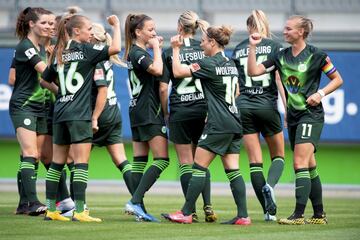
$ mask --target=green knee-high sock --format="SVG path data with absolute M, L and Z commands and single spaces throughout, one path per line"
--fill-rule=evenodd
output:
M 147 170 L 144 174 L 139 184 L 132 197 L 131 202 L 134 203 L 138 204 L 142 203 L 142 201 L 144 197 L 144 195 L 151 187 L 159 177 L 162 172 L 168 167 L 169 163 L 169 158 L 154 158 L 154 160 L 152 164 Z
M 306 205 L 309 198 L 309 196 L 311 189 L 311 183 L 309 169 L 307 168 L 303 168 L 301 169 L 297 169 L 295 170 L 296 178 L 296 186 L 295 190 L 296 200 L 295 214 L 299 215 L 303 215 L 305 210 Z
M 232 190 L 233 197 L 237 206 L 237 217 L 243 218 L 244 217 L 248 217 L 246 199 L 246 189 L 244 181 L 239 169 L 225 169 L 225 172 L 230 182 L 231 192 Z
M 66 182 L 67 175 L 66 170 L 66 169 L 64 168 L 61 174 L 61 175 L 58 188 L 58 196 L 57 200 L 60 201 L 61 201 L 70 197 Z
M 125 161 L 118 165 L 117 168 L 122 172 L 124 180 L 128 190 L 131 195 L 134 193 L 134 189 L 132 181 L 132 167 L 128 160 L 125 160 Z
M 66 171 L 64 168 L 61 174 L 60 179 L 58 184 L 58 188 L 56 198 L 56 202 L 59 202 L 69 197 L 69 195 L 66 184 Z M 45 163 L 43 164 L 46 170 L 48 171 L 51 165 L 51 163 L 45 164 Z M 64 178 L 65 176 L 65 181 L 63 180 Z M 65 186 L 65 190 L 64 188 Z
M 148 160 L 148 156 L 136 156 L 138 157 L 134 157 L 132 165 L 132 181 L 134 192 L 135 192 L 140 182 L 144 172 L 144 170 L 147 164 Z
M 184 197 L 186 197 L 187 189 L 188 191 L 189 182 L 192 176 L 192 164 L 181 164 L 180 166 L 179 164 L 180 172 L 180 180 L 183 193 Z M 194 212 L 196 212 L 196 208 L 194 205 Z
M 33 202 L 38 201 L 36 190 L 36 182 L 35 167 L 36 159 L 32 157 L 23 157 L 23 160 L 21 164 L 21 180 L 24 191 L 24 193 L 29 202 Z
M 86 163 L 78 163 L 80 164 L 75 164 L 74 174 L 73 185 L 75 202 L 76 210 L 77 213 L 80 213 L 84 211 L 85 198 L 87 185 L 88 177 L 88 164 Z
M 309 169 L 310 173 L 311 185 L 311 191 L 309 197 L 313 206 L 314 216 L 320 216 L 322 215 L 324 211 L 323 209 L 322 192 L 322 186 L 319 175 L 315 165 L 315 167 Z
M 70 172 L 70 187 L 69 185 L 70 192 L 70 196 L 74 202 L 75 199 L 74 196 L 73 184 L 74 172 L 75 169 L 74 164 L 73 162 L 72 162 L 70 163 L 67 164 L 67 165 Z
M 17 174 L 17 183 L 19 198 L 19 204 L 24 204 L 28 202 L 25 195 L 21 180 L 21 165 L 23 157 L 24 156 L 20 155 L 20 159 L 19 166 Z
M 61 175 L 61 173 L 65 164 L 59 164 L 52 162 L 47 172 L 46 177 L 46 203 L 49 210 L 50 211 L 55 211 L 56 209 L 56 198 L 58 190 L 58 186 Z
M 264 213 L 266 213 L 265 202 L 264 195 L 263 197 L 262 191 L 262 187 L 266 184 L 265 179 L 263 173 L 263 164 L 261 163 L 251 163 L 250 166 L 250 172 L 251 182 L 256 195 L 262 207 Z
M 284 167 L 284 158 L 279 156 L 277 156 L 271 159 L 272 162 L 268 173 L 267 182 L 273 189 L 278 182 L 282 174 Z
M 209 169 L 207 169 L 205 183 L 205 185 L 202 192 L 202 196 L 204 204 L 204 206 L 209 205 L 211 205 L 211 183 L 210 178 L 211 180 L 211 175 Z
M 197 199 L 202 191 L 204 187 L 206 179 L 206 174 L 207 168 L 205 168 L 195 163 L 193 165 L 191 180 L 190 178 L 188 189 L 186 195 L 186 199 L 185 203 L 182 208 L 182 211 L 184 215 L 190 215 L 193 213 L 195 204 Z

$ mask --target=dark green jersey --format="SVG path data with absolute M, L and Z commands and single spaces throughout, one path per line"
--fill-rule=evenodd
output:
M 208 112 L 207 121 L 205 127 L 211 133 L 217 134 L 226 133 L 242 133 L 241 121 L 240 120 L 240 115 L 235 103 L 235 96 L 236 84 L 238 80 L 238 72 L 234 61 L 228 59 L 223 52 L 220 52 L 211 57 L 206 57 L 195 63 L 191 64 L 193 77 L 197 78 L 201 80 L 208 106 Z
M 91 120 L 92 111 L 91 96 L 91 90 L 94 79 L 94 75 L 96 64 L 109 58 L 107 46 L 95 45 L 84 43 L 80 43 L 70 40 L 62 54 L 62 58 L 65 64 L 58 66 L 56 62 L 52 64 L 49 71 L 44 72 L 43 76 L 44 80 L 51 82 L 57 78 L 59 83 L 59 89 L 54 109 L 54 123 L 76 120 Z
M 128 73 L 130 86 L 131 96 L 129 107 L 129 112 L 131 127 L 133 127 L 151 124 L 162 124 L 164 123 L 159 94 L 159 83 L 156 77 L 147 72 L 148 67 L 152 64 L 153 61 L 149 53 L 136 45 L 132 45 L 128 58 Z
M 116 93 L 114 89 L 114 76 L 112 68 L 112 63 L 109 61 L 104 61 L 97 64 L 94 77 L 95 83 L 93 86 L 92 96 L 93 104 L 93 110 L 96 103 L 96 99 L 98 91 L 97 87 L 102 86 L 107 86 L 107 101 L 105 106 L 100 116 L 99 115 L 98 123 L 99 127 L 107 126 L 121 122 L 121 117 L 118 105 L 117 104 L 117 100 Z
M 17 45 L 15 51 L 15 60 L 14 60 L 16 72 L 16 80 L 14 86 L 13 92 L 10 100 L 10 104 L 9 108 L 11 114 L 15 114 L 20 111 L 28 112 L 36 116 L 46 116 L 45 108 L 44 104 L 45 100 L 45 94 L 39 83 L 39 78 L 40 74 L 33 68 L 46 57 L 45 53 L 45 49 L 40 45 L 40 52 L 27 37 Z
M 239 78 L 240 96 L 236 100 L 237 106 L 241 108 L 262 109 L 266 108 L 277 109 L 277 102 L 278 94 L 274 71 L 260 76 L 250 77 L 247 74 L 247 65 L 249 40 L 247 39 L 236 46 L 232 57 L 239 71 Z M 257 63 L 261 63 L 273 57 L 281 48 L 280 44 L 270 39 L 262 39 L 261 43 L 256 46 L 256 55 Z
M 171 91 L 169 98 L 170 114 L 169 122 L 181 121 L 198 118 L 205 118 L 207 110 L 206 102 L 200 80 L 190 77 L 182 79 L 176 79 L 173 74 L 172 69 L 172 48 L 168 48 L 162 55 L 164 66 L 163 75 L 160 81 L 169 83 L 170 79 L 172 84 Z M 205 56 L 200 46 L 200 42 L 196 40 L 188 38 L 184 38 L 184 44 L 180 50 L 180 60 L 182 64 L 188 65 L 196 62 L 205 57 Z
M 279 52 L 274 59 L 263 63 L 266 68 L 268 69 L 275 65 L 280 74 L 282 81 L 287 93 L 287 100 L 288 116 L 287 120 L 289 125 L 294 125 L 302 121 L 313 122 L 324 122 L 324 111 L 321 103 L 314 107 L 307 105 L 306 100 L 309 96 L 317 92 L 319 87 L 322 69 L 327 63 L 326 59 L 328 59 L 327 54 L 315 47 L 308 44 L 299 55 L 295 57 L 292 54 L 291 46 Z

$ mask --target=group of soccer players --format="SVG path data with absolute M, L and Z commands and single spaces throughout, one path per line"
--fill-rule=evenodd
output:
M 198 196 L 202 193 L 204 204 L 205 222 L 215 222 L 217 217 L 211 205 L 210 190 L 210 174 L 208 167 L 217 154 L 221 157 L 237 209 L 236 216 L 224 224 L 247 225 L 252 224 L 247 212 L 245 184 L 239 169 L 240 142 L 243 137 L 250 164 L 251 181 L 264 213 L 264 221 L 276 221 L 276 203 L 273 189 L 282 174 L 284 163 L 284 142 L 281 120 L 276 104 L 279 91 L 286 110 L 285 124 L 288 128 L 291 147 L 294 152 L 294 168 L 296 175 L 296 204 L 294 212 L 290 217 L 277 220 L 281 224 L 327 224 L 327 219 L 323 209 L 321 184 L 314 155 L 324 122 L 324 114 L 320 99 L 342 85 L 342 78 L 324 52 L 308 44 L 306 40 L 313 27 L 309 19 L 302 16 L 292 16 L 287 20 L 283 34 L 290 47 L 283 49 L 280 44 L 272 40 L 267 19 L 261 10 L 253 10 L 246 23 L 250 38 L 238 44 L 231 59 L 225 56 L 224 49 L 230 40 L 232 29 L 228 26 L 212 27 L 192 11 L 186 11 L 179 16 L 177 29 L 178 35 L 171 38 L 171 48 L 162 51 L 163 38 L 157 35 L 153 19 L 144 14 L 128 14 L 125 24 L 125 49 L 124 60 L 127 64 L 131 94 L 129 109 L 134 157 L 132 165 L 127 161 L 121 135 L 121 118 L 114 89 L 112 65 L 124 65 L 117 55 L 120 51 L 120 22 L 114 14 L 107 19 L 113 30 L 113 39 L 101 25 L 91 23 L 87 17 L 77 14 L 64 15 L 57 24 L 56 44 L 50 48 L 50 34 L 56 29 L 50 27 L 50 22 L 55 23 L 52 13 L 42 8 L 27 8 L 19 14 L 16 31 L 20 39 L 14 58 L 14 89 L 10 104 L 10 113 L 21 149 L 21 162 L 18 174 L 20 200 L 17 213 L 22 214 L 38 215 L 45 212 L 45 220 L 70 221 L 61 211 L 61 206 L 75 209 L 71 214 L 72 221 L 89 222 L 102 222 L 99 218 L 91 217 L 86 206 L 85 192 L 87 187 L 89 154 L 93 145 L 106 146 L 115 164 L 123 173 L 125 182 L 132 197 L 125 205 L 125 211 L 142 221 L 159 222 L 157 218 L 147 212 L 144 202 L 144 196 L 169 164 L 168 149 L 168 137 L 174 144 L 179 161 L 180 179 L 185 201 L 181 210 L 174 213 L 163 213 L 162 217 L 172 222 L 190 223 L 199 221 L 195 207 Z M 47 163 L 46 188 L 46 207 L 36 197 L 36 172 L 38 159 Z M 259 136 L 261 132 L 268 145 L 272 161 L 266 181 L 263 172 L 263 162 Z M 71 166 L 71 199 L 66 187 L 66 176 L 63 169 L 66 163 Z M 52 135 L 53 147 L 51 152 L 43 155 L 45 142 L 43 135 Z M 304 219 L 305 202 L 310 198 L 315 214 L 310 218 Z M 318 89 L 322 71 L 332 80 L 324 88 Z M 144 173 L 150 149 L 154 158 L 150 167 Z M 194 40 L 194 36 L 200 27 L 201 41 Z M 153 56 L 147 51 L 152 48 Z M 50 101 L 56 95 L 55 103 Z

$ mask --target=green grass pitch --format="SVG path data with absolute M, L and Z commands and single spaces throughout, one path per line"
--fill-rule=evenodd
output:
M 189 225 L 171 223 L 164 220 L 160 223 L 138 223 L 134 221 L 134 217 L 123 214 L 123 206 L 130 196 L 120 196 L 120 194 L 106 194 L 90 193 L 87 197 L 91 215 L 102 218 L 102 223 L 52 222 L 44 221 L 42 217 L 17 216 L 12 213 L 17 203 L 17 193 L 1 192 L 0 205 L 0 235 L 2 240 L 47 240 L 62 239 L 66 240 L 73 239 L 162 239 L 166 240 L 189 239 L 250 239 L 257 239 L 261 240 L 270 239 L 292 240 L 297 239 L 327 240 L 334 239 L 359 239 L 360 233 L 360 220 L 359 216 L 360 210 L 359 199 L 328 198 L 324 200 L 329 221 L 329 225 L 317 225 L 287 226 L 264 222 L 262 213 L 256 198 L 248 197 L 248 210 L 253 222 L 251 226 L 222 225 L 218 223 L 204 223 L 201 207 L 202 201 L 198 201 L 198 210 L 200 222 Z M 161 213 L 174 211 L 180 209 L 184 200 L 180 195 L 155 195 L 149 194 L 146 198 L 147 209 L 155 216 L 159 217 Z M 231 196 L 213 196 L 213 204 L 221 222 L 230 219 L 236 214 L 235 205 Z M 294 198 L 278 197 L 278 203 L 279 207 L 278 216 L 285 217 L 292 213 Z M 311 216 L 311 203 L 307 208 L 306 216 Z M 44 198 L 42 193 L 39 198 Z

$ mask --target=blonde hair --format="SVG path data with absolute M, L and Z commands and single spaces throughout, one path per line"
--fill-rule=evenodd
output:
M 209 27 L 206 32 L 207 37 L 213 39 L 222 47 L 226 46 L 229 43 L 230 39 L 231 34 L 232 36 L 233 30 L 231 26 L 221 25 L 223 26 L 215 27 Z
M 248 26 L 249 30 L 253 30 L 257 32 L 264 38 L 271 38 L 271 33 L 269 27 L 269 23 L 267 18 L 264 12 L 260 10 L 253 10 L 251 15 L 248 18 L 246 22 L 247 26 Z
M 184 33 L 193 35 L 195 34 L 197 29 L 198 29 L 199 27 L 202 32 L 206 32 L 206 30 L 209 26 L 209 24 L 207 21 L 200 19 L 198 15 L 195 12 L 191 11 L 188 10 L 188 11 L 183 12 L 180 16 L 178 20 L 178 24 L 181 26 L 184 32 Z
M 92 26 L 94 36 L 93 34 L 93 36 L 96 42 L 106 44 L 104 45 L 110 46 L 112 42 L 112 38 L 110 34 L 106 32 L 105 27 L 104 29 L 103 25 L 97 23 L 93 23 Z M 110 61 L 115 64 L 125 67 L 126 67 L 126 64 L 120 60 L 118 55 L 116 54 L 111 56 L 110 57 Z
M 297 28 L 303 28 L 304 30 L 303 39 L 306 39 L 310 35 L 313 30 L 313 24 L 311 19 L 304 17 L 306 16 L 298 15 L 294 15 L 290 17 L 289 16 L 289 20 L 298 19 L 299 21 L 298 25 L 297 23 Z

